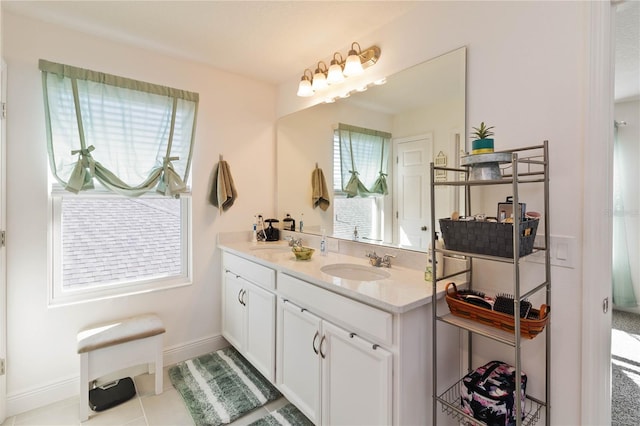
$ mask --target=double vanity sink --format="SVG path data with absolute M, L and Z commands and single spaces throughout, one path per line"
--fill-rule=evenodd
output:
M 393 313 L 401 313 L 431 302 L 432 293 L 431 284 L 424 281 L 424 269 L 427 259 L 426 253 L 400 252 L 390 268 L 370 266 L 368 255 L 372 246 L 355 244 L 345 253 L 328 252 L 324 257 L 317 249 L 310 260 L 302 261 L 296 260 L 287 241 L 269 242 L 225 241 L 220 243 L 220 247 L 224 250 L 329 290 Z M 444 282 L 438 288 L 438 294 L 442 295 L 444 291 Z M 402 264 L 405 256 L 411 257 L 411 261 Z M 411 267 L 406 267 L 407 263 L 411 263 Z
M 396 251 L 390 268 L 372 266 L 367 255 L 372 246 L 349 242 L 336 244 L 339 252 L 332 251 L 322 255 L 317 248 L 310 260 L 297 260 L 291 248 L 285 241 L 252 243 L 220 236 L 218 244 L 222 252 L 222 335 L 316 425 L 349 424 L 420 424 L 431 417 L 431 354 L 432 285 L 423 280 L 427 253 Z M 451 343 L 451 349 L 446 344 L 439 364 L 452 368 L 451 382 L 458 377 L 459 360 L 451 355 L 459 340 L 458 330 L 442 329 L 438 337 Z M 444 282 L 438 286 L 438 296 L 444 294 Z M 317 247 L 318 241 L 309 240 L 306 245 Z
M 352 263 L 335 263 L 325 265 L 320 267 L 320 271 L 332 276 L 345 279 L 359 281 L 374 281 L 382 279 L 386 279 L 390 277 L 390 273 L 379 269 L 377 270 L 369 266 Z M 255 254 L 259 253 L 290 252 L 292 248 L 287 245 L 276 243 L 257 243 L 249 247 L 249 252 Z

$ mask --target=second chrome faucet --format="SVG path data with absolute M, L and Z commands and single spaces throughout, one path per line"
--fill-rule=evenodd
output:
M 372 266 L 381 267 L 387 267 L 387 268 L 391 267 L 391 258 L 395 258 L 397 256 L 386 254 L 381 257 L 377 255 L 375 251 L 366 254 L 365 256 L 369 258 L 369 261 Z

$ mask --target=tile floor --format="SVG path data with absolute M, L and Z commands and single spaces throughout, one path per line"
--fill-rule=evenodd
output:
M 79 408 L 79 397 L 72 398 L 11 417 L 6 419 L 2 426 L 38 426 L 61 425 L 67 426 L 78 425 L 88 426 L 99 425 L 118 426 L 122 425 L 131 426 L 189 426 L 194 424 L 182 398 L 172 385 L 168 376 L 168 368 L 164 368 L 163 393 L 159 395 L 154 395 L 154 376 L 146 374 L 134 377 L 137 393 L 136 397 L 116 407 L 97 413 L 90 410 L 90 416 L 88 421 L 80 423 L 78 418 Z M 288 403 L 285 398 L 281 398 L 255 410 L 232 423 L 231 426 L 245 426 Z

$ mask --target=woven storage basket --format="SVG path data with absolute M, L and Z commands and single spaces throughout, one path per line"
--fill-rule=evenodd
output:
M 513 333 L 515 329 L 515 320 L 513 316 L 471 304 L 459 299 L 456 285 L 452 281 L 446 285 L 446 301 L 452 314 L 461 318 L 470 319 L 483 324 L 509 332 Z M 543 304 L 539 309 L 531 309 L 529 316 L 534 318 L 521 318 L 520 323 L 520 328 L 521 336 L 530 339 L 532 339 L 542 332 L 547 323 L 550 309 L 547 305 Z
M 471 253 L 490 255 L 509 258 L 513 256 L 513 224 L 482 221 L 469 221 L 445 219 L 440 219 L 439 222 L 446 249 Z M 536 233 L 539 221 L 538 219 L 524 219 L 519 225 L 520 244 L 519 249 L 519 255 L 524 256 L 532 253 Z

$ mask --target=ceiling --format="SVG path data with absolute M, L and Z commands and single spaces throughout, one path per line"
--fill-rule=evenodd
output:
M 79 31 L 138 46 L 175 56 L 208 64 L 213 67 L 274 84 L 279 84 L 301 76 L 305 68 L 313 68 L 318 60 L 329 58 L 335 50 L 346 54 L 351 42 L 375 34 L 375 30 L 416 8 L 420 2 L 410 1 L 10 1 L 4 0 L 0 3 L 5 10 L 72 28 Z M 616 24 L 616 81 L 615 100 L 640 98 L 640 1 L 626 1 L 617 5 Z
M 636 1 L 627 1 L 617 5 L 615 20 L 616 20 L 615 39 L 616 44 L 615 55 L 615 100 L 636 99 L 640 98 L 640 2 Z
M 413 9 L 419 2 L 403 1 L 8 1 L 2 0 L 2 7 L 11 12 L 58 24 L 88 33 L 162 52 L 167 54 L 208 64 L 216 68 L 275 84 L 301 77 L 304 70 L 315 66 L 319 60 L 330 58 L 335 51 L 339 51 L 345 56 L 353 41 L 358 41 L 378 28 Z

